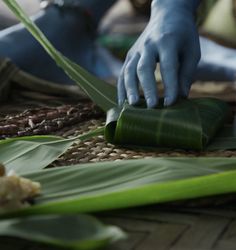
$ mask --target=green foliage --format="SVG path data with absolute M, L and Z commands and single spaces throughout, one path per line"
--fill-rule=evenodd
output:
M 1 221 L 0 226 L 0 236 L 11 236 L 51 245 L 68 249 L 81 250 L 91 250 L 105 247 L 109 243 L 116 241 L 125 237 L 125 235 L 119 228 L 112 226 L 105 226 L 93 217 L 86 215 L 61 216 L 53 215 L 48 216 L 37 216 L 21 219 L 12 219 Z
M 48 169 L 25 175 L 28 178 L 41 183 L 42 187 L 42 195 L 37 198 L 34 206 L 25 209 L 19 210 L 14 213 L 1 215 L 4 217 L 21 216 L 27 216 L 37 214 L 61 214 L 84 213 L 129 207 L 178 200 L 207 196 L 232 192 L 236 191 L 236 158 L 205 158 L 158 158 L 112 162 L 103 162 L 95 164 L 87 164 Z
M 64 139 L 60 137 L 48 136 L 33 136 L 17 138 L 0 141 L 0 162 L 6 167 L 7 171 L 14 170 L 18 174 L 23 174 L 23 173 L 36 171 L 44 168 L 57 159 L 61 155 L 68 150 L 69 147 L 76 141 L 82 140 L 80 141 L 86 140 L 92 137 L 103 133 L 104 129 L 100 128 L 98 129 L 80 136 L 69 139 Z

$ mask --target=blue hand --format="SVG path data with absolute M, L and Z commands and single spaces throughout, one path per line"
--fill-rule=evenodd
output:
M 200 56 L 199 36 L 194 21 L 194 10 L 197 6 L 198 0 L 153 0 L 152 4 L 150 21 L 145 29 L 134 45 L 128 53 L 118 81 L 118 101 L 121 106 L 127 97 L 130 105 L 136 104 L 139 100 L 138 82 L 140 82 L 148 107 L 152 108 L 156 106 L 158 102 L 157 88 L 154 73 L 156 67 L 156 63 L 160 61 L 160 68 L 165 91 L 164 105 L 168 106 L 174 103 L 179 95 L 185 97 L 188 95 L 192 80 L 193 75 L 196 69 Z

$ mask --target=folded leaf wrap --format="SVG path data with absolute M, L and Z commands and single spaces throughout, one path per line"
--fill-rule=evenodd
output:
M 197 99 L 186 100 L 182 100 L 170 107 L 164 108 L 163 105 L 159 105 L 156 109 L 148 109 L 141 107 L 135 107 L 125 104 L 123 108 L 116 107 L 108 111 L 105 132 L 105 139 L 109 142 L 114 144 L 159 147 L 165 147 L 189 149 L 201 150 L 212 140 L 216 133 L 224 124 L 229 114 L 229 107 L 225 102 L 212 98 L 195 98 Z

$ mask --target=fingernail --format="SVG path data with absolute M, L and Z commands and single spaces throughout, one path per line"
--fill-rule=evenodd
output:
M 157 104 L 157 100 L 153 98 L 148 98 L 147 101 L 147 107 L 150 108 L 154 108 Z
M 128 98 L 129 104 L 132 105 L 136 104 L 137 103 L 137 99 L 139 99 L 134 95 L 130 95 Z

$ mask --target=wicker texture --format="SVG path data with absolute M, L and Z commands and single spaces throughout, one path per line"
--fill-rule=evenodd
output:
M 12 137 L 34 135 L 54 134 L 62 130 L 63 128 L 73 126 L 91 119 L 100 117 L 103 115 L 101 111 L 91 103 L 86 103 L 86 105 L 81 104 L 73 105 L 64 105 L 57 107 L 46 107 L 42 108 L 28 109 L 20 113 L 15 114 L 7 115 L 0 120 L 0 139 Z
M 0 138 L 5 138 L 30 135 L 49 134 L 53 134 L 65 137 L 67 138 L 82 134 L 98 127 L 104 125 L 105 117 L 101 110 L 90 102 L 79 102 L 81 103 L 63 105 L 48 107 L 49 106 L 29 108 L 19 111 L 15 111 L 7 115 L 2 114 L 0 121 Z M 119 147 L 106 142 L 102 135 L 83 142 L 74 144 L 68 151 L 52 164 L 52 166 L 60 166 L 64 165 L 82 163 L 104 161 L 110 161 L 126 159 L 135 159 L 155 157 L 163 157 L 167 156 L 172 157 L 184 156 L 195 157 L 204 156 L 231 157 L 236 156 L 236 151 L 232 150 L 221 150 L 210 152 L 200 152 L 188 150 L 181 150 L 177 149 L 168 151 L 163 151 L 158 149 L 150 151 L 144 150 Z

